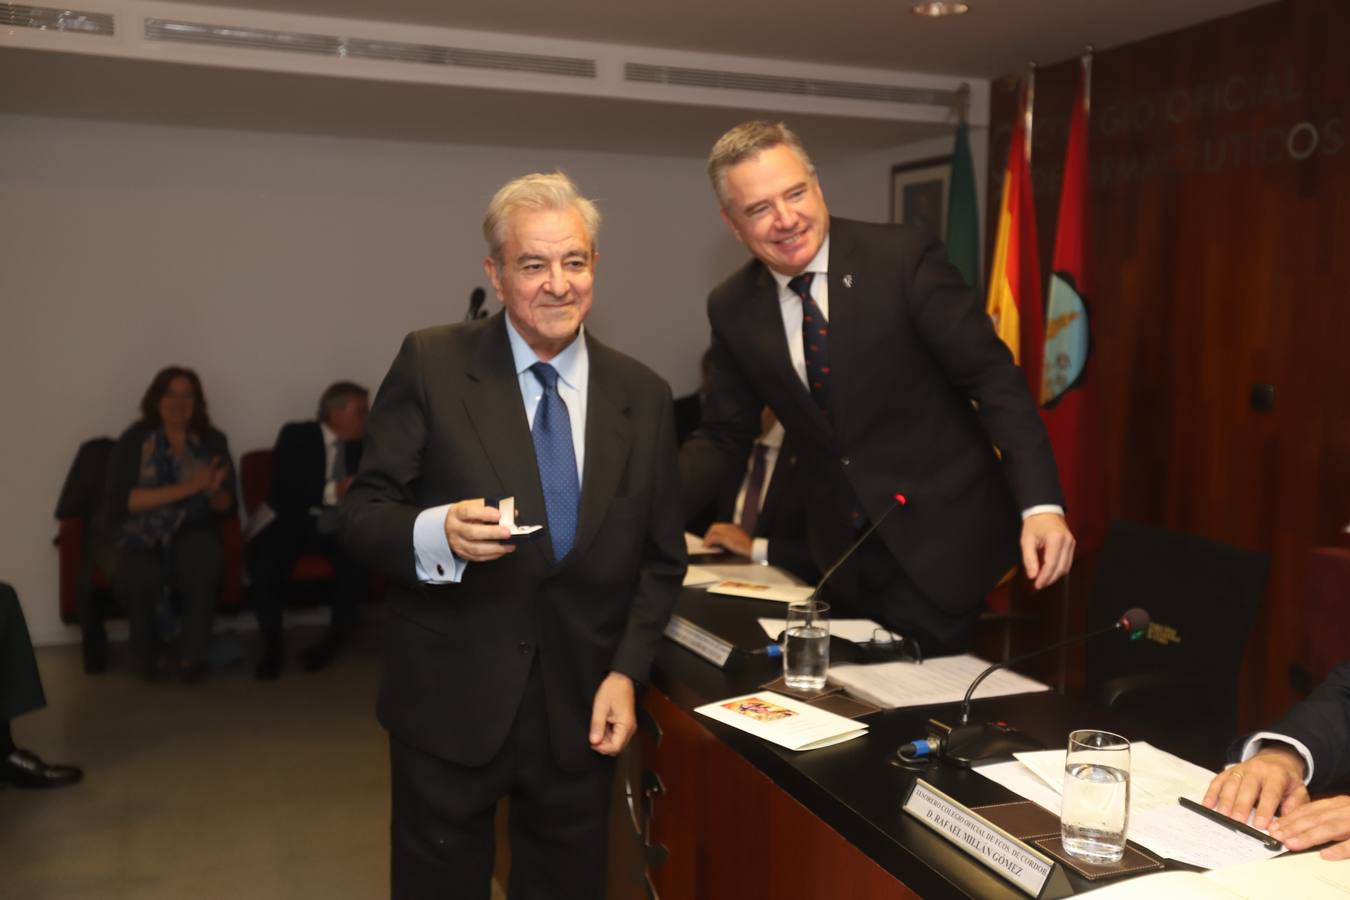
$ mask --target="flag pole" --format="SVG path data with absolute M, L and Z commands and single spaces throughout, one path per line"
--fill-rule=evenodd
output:
M 1026 82 L 1026 101 L 1024 105 L 1024 158 L 1029 168 L 1032 157 L 1032 136 L 1034 120 L 1035 85 L 1036 63 L 1029 61 Z
M 1081 58 L 1083 73 L 1083 108 L 1085 114 L 1090 114 L 1091 108 L 1091 77 L 1094 49 L 1092 45 L 1087 45 L 1085 52 Z

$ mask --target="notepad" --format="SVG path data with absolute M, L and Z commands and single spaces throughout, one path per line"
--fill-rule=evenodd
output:
M 693 711 L 794 751 L 820 749 L 860 737 L 868 731 L 868 725 L 816 708 L 808 704 L 774 692 L 762 691 L 718 701 L 698 707 Z

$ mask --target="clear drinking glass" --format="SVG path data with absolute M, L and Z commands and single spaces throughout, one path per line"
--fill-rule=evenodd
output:
M 1128 740 L 1116 734 L 1095 730 L 1078 730 L 1069 734 L 1062 803 L 1061 832 L 1064 849 L 1071 855 L 1088 862 L 1101 864 L 1120 861 L 1126 841 L 1130 790 L 1130 745 Z
M 783 658 L 785 684 L 797 690 L 822 690 L 826 683 L 829 658 L 829 605 L 819 601 L 811 600 L 788 605 Z

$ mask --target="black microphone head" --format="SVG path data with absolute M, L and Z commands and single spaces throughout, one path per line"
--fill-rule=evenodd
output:
M 1132 635 L 1141 634 L 1149 627 L 1151 620 L 1148 612 L 1141 608 L 1132 608 L 1124 613 L 1118 621 L 1118 626 Z
M 475 287 L 471 293 L 470 304 L 475 307 L 480 306 L 485 301 L 486 295 L 485 288 L 481 287 Z

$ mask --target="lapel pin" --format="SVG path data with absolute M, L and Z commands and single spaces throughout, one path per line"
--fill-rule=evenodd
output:
M 850 273 L 843 276 L 842 282 L 846 288 L 851 288 L 853 285 L 853 275 Z

